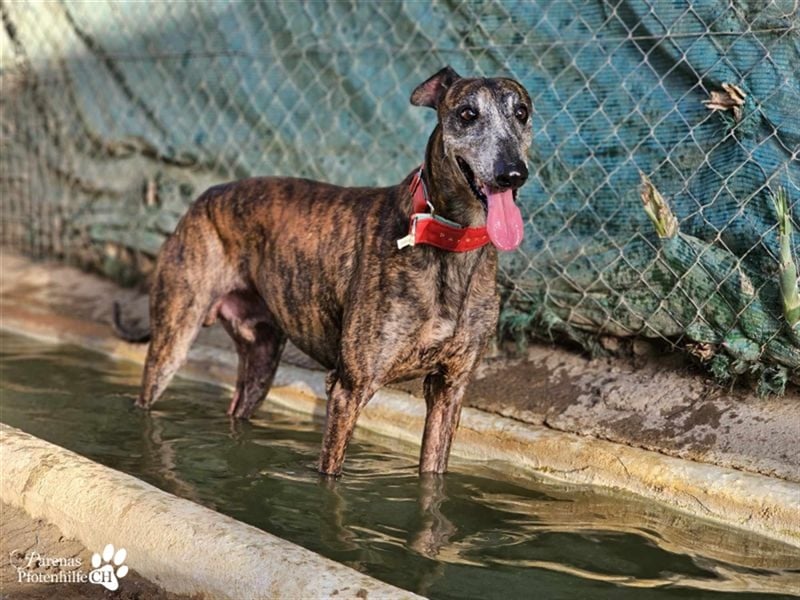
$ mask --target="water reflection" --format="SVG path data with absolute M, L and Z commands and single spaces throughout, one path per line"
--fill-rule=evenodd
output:
M 339 551 L 356 551 L 359 547 L 356 536 L 346 525 L 345 516 L 347 512 L 347 502 L 338 490 L 338 480 L 330 477 L 319 476 L 319 484 L 323 491 L 323 504 L 320 513 L 320 537 L 323 543 Z
M 197 491 L 195 487 L 181 476 L 177 467 L 175 444 L 173 440 L 165 439 L 161 413 L 155 410 L 149 413 L 142 421 L 142 446 L 144 450 L 142 461 L 142 466 L 147 472 L 157 474 L 159 479 L 159 487 L 176 495 L 199 503 L 201 496 Z M 127 398 L 132 402 L 134 397 Z
M 430 558 L 437 558 L 443 548 L 448 547 L 457 530 L 454 524 L 442 513 L 441 506 L 446 499 L 446 477 L 434 474 L 426 474 L 419 477 L 417 488 L 418 492 L 417 499 L 417 523 L 409 530 L 408 547 L 423 556 Z

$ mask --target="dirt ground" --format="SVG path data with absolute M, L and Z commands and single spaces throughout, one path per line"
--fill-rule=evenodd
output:
M 120 581 L 119 589 L 113 593 L 102 586 L 86 582 L 64 583 L 35 583 L 35 577 L 44 573 L 54 577 L 58 573 L 66 574 L 79 570 L 86 574 L 90 569 L 92 552 L 77 541 L 65 538 L 55 526 L 44 521 L 31 519 L 23 510 L 0 503 L 0 556 L 3 562 L 0 571 L 0 600 L 43 600 L 47 599 L 70 600 L 175 600 L 186 599 L 190 597 L 168 593 L 140 576 L 134 571 L 129 571 Z M 69 566 L 54 566 L 55 559 L 68 559 Z M 23 569 L 23 579 L 20 581 L 19 568 Z M 80 559 L 80 566 L 76 566 L 76 559 Z M 26 581 L 27 573 L 31 574 L 30 580 Z
M 629 357 L 592 359 L 568 349 L 546 344 L 532 344 L 521 357 L 497 353 L 484 361 L 465 401 L 470 406 L 525 422 L 581 435 L 592 436 L 700 462 L 706 462 L 800 482 L 800 462 L 796 460 L 800 425 L 800 394 L 792 389 L 783 397 L 760 398 L 746 391 L 725 389 L 687 364 L 679 353 L 663 353 L 645 341 L 635 341 Z M 39 263 L 12 254 L 0 253 L 0 309 L 9 314 L 18 309 L 107 324 L 114 298 L 123 304 L 126 323 L 146 323 L 147 299 L 140 291 L 119 288 L 111 282 L 62 265 Z M 211 352 L 229 354 L 234 361 L 231 342 L 219 325 L 203 331 L 195 345 L 204 345 Z M 284 355 L 285 363 L 316 369 L 315 363 L 290 345 Z M 421 397 L 420 381 L 398 386 Z
M 530 423 L 542 424 L 554 429 L 610 440 L 682 458 L 771 475 L 796 482 L 800 481 L 800 464 L 797 460 L 797 440 L 800 435 L 800 396 L 792 389 L 783 397 L 758 398 L 755 394 L 725 388 L 690 365 L 678 353 L 662 354 L 645 343 L 638 345 L 641 353 L 629 358 L 590 358 L 543 345 L 533 345 L 522 359 L 499 359 L 486 361 L 471 389 L 470 402 L 472 406 Z

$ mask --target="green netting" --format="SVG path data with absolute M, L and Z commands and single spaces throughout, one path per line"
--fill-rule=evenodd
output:
M 529 87 L 535 104 L 532 177 L 520 196 L 528 226 L 522 248 L 502 258 L 503 324 L 508 332 L 566 336 L 592 348 L 600 334 L 655 337 L 699 349 L 719 376 L 760 372 L 763 390 L 779 389 L 800 367 L 799 333 L 784 319 L 784 298 L 792 295 L 784 275 L 797 250 L 789 230 L 781 247 L 774 198 L 782 189 L 795 219 L 800 191 L 800 17 L 796 1 L 694 0 L 403 2 L 3 2 L 2 7 L 2 243 L 33 254 L 62 257 L 124 278 L 144 269 L 191 199 L 211 183 L 252 174 L 300 175 L 345 184 L 385 184 L 397 181 L 419 163 L 435 115 L 407 104 L 412 87 L 447 63 L 463 74 L 511 74 Z M 641 203 L 641 176 L 648 178 L 677 218 L 679 234 L 660 239 Z

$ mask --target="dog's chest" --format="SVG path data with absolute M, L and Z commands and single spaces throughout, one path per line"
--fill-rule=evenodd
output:
M 405 339 L 406 349 L 398 355 L 399 360 L 394 364 L 394 378 L 405 378 L 427 372 L 439 365 L 449 363 L 453 355 L 460 354 L 459 350 L 464 346 L 469 344 L 463 332 L 459 332 L 456 319 L 438 316 L 429 319 L 411 336 Z
M 423 326 L 418 339 L 419 350 L 424 351 L 440 347 L 445 343 L 453 338 L 456 332 L 457 323 L 455 318 L 443 316 L 437 316 L 428 320 Z
M 420 329 L 416 338 L 412 343 L 414 347 L 412 354 L 415 358 L 408 362 L 418 368 L 426 369 L 434 368 L 438 365 L 446 365 L 458 360 L 476 344 L 483 334 L 482 327 L 469 328 L 464 325 L 469 319 L 463 319 L 461 315 L 438 315 L 429 319 Z
M 435 281 L 440 284 L 420 291 L 418 298 L 420 304 L 431 307 L 428 311 L 414 310 L 417 319 L 424 315 L 425 321 L 417 329 L 413 340 L 409 340 L 415 349 L 410 354 L 415 357 L 409 362 L 422 369 L 459 362 L 464 356 L 473 354 L 496 324 L 497 299 L 494 284 L 494 274 L 491 269 L 473 268 L 473 264 L 465 262 L 461 269 L 451 267 L 443 273 L 432 274 L 426 281 Z

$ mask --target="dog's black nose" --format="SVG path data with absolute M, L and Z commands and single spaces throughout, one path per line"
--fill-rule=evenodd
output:
M 495 183 L 498 187 L 516 189 L 522 186 L 528 178 L 528 169 L 523 161 L 516 161 L 509 163 L 501 160 L 496 166 L 494 175 Z

